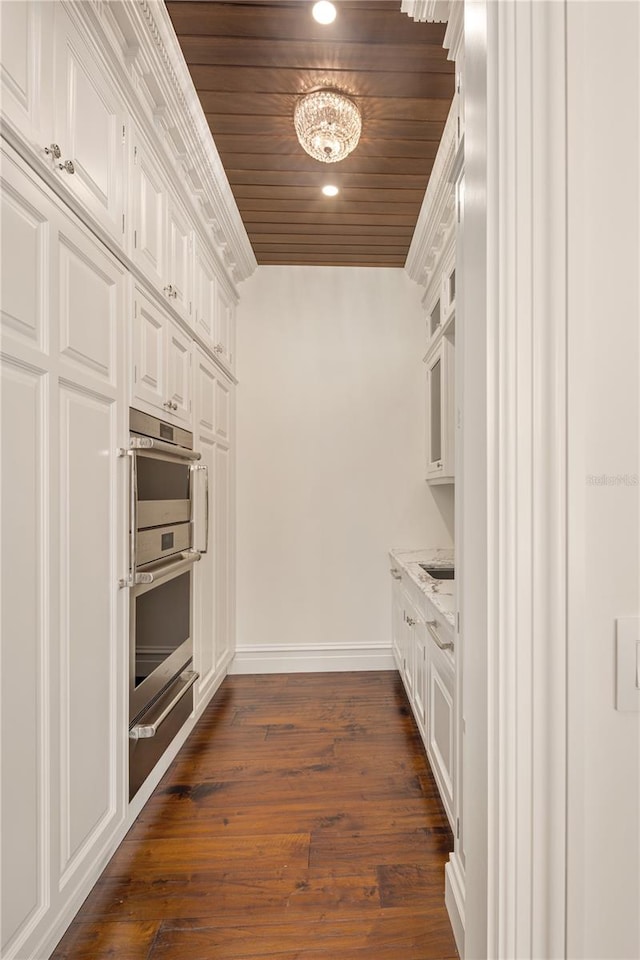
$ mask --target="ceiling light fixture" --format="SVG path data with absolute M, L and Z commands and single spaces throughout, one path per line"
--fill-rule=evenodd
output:
M 332 184 L 328 184 L 322 187 L 322 192 L 325 196 L 330 197 L 334 197 L 338 195 L 339 191 L 338 187 Z
M 361 115 L 355 103 L 346 96 L 330 90 L 322 90 L 306 94 L 297 102 L 294 113 L 294 125 L 299 142 L 305 151 L 315 159 L 327 163 L 338 162 L 348 156 L 358 144 L 361 132 Z
M 333 3 L 329 2 L 329 0 L 319 0 L 319 2 L 315 3 L 312 9 L 312 14 L 315 20 L 320 24 L 327 25 L 333 22 L 336 17 L 336 9 Z

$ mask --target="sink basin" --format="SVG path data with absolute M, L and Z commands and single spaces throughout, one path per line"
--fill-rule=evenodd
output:
M 435 579 L 440 580 L 451 580 L 455 578 L 455 567 L 450 567 L 432 566 L 428 564 L 419 563 L 420 568 L 430 576 Z

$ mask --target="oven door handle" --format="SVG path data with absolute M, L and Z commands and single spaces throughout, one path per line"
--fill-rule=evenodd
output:
M 201 453 L 197 451 L 191 450 L 163 441 L 154 438 L 144 437 L 132 437 L 130 441 L 130 449 L 134 451 L 143 450 L 151 450 L 160 452 L 181 461 L 187 462 L 201 460 Z
M 182 685 L 176 694 L 153 722 L 149 724 L 138 724 L 131 728 L 129 732 L 129 739 L 135 741 L 154 737 L 157 733 L 159 728 L 182 698 L 191 688 L 199 677 L 199 673 L 195 671 L 187 671 L 180 675 L 179 679 L 182 683 Z
M 204 554 L 208 552 L 209 544 L 209 473 L 207 464 L 193 464 L 189 467 L 194 477 L 202 474 L 204 478 L 204 546 L 201 548 L 199 538 L 197 537 L 196 524 L 198 509 L 197 511 L 195 490 L 192 486 L 192 521 L 193 539 L 192 544 L 200 553 Z
M 135 584 L 150 584 L 155 583 L 169 575 L 178 573 L 201 559 L 201 552 L 189 550 L 178 554 L 179 559 L 174 560 L 157 568 L 152 571 L 138 572 L 135 575 Z

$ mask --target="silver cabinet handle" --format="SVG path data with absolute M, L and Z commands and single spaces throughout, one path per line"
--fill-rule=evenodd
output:
M 426 622 L 426 626 L 439 649 L 444 650 L 453 649 L 454 644 L 450 641 L 442 641 L 434 628 L 438 626 L 438 620 L 431 620 Z
M 390 573 L 393 578 L 397 580 L 401 580 L 402 579 L 402 575 L 400 571 L 399 570 L 395 568 L 391 568 Z
M 158 439 L 147 437 L 133 437 L 130 442 L 130 448 L 133 450 L 151 450 L 161 452 L 182 461 L 195 461 L 201 459 L 201 453 L 183 448 L 178 447 L 175 445 Z
M 175 299 L 177 298 L 177 291 L 171 283 L 164 288 L 164 292 L 166 293 L 168 297 Z
M 204 548 L 198 552 L 203 553 L 208 553 L 209 539 L 209 481 L 208 466 L 204 464 L 195 464 L 190 467 L 191 472 L 203 471 L 205 484 L 204 494 L 205 510 L 205 520 L 204 527 L 205 531 L 204 544 Z M 195 500 L 192 494 L 192 525 L 194 540 L 195 543 L 195 523 L 193 519 L 193 515 Z
M 408 616 L 405 616 L 406 623 L 410 626 L 412 627 L 416 625 L 416 620 Z
M 222 344 L 218 343 L 219 344 L 216 344 L 214 348 L 214 352 L 220 354 L 224 352 L 224 348 Z
M 128 737 L 132 740 L 145 739 L 154 737 L 157 733 L 159 728 L 169 715 L 174 708 L 194 684 L 199 677 L 199 673 L 195 671 L 187 671 L 178 677 L 182 682 L 182 686 L 175 696 L 157 718 L 150 724 L 139 724 L 130 729 Z
M 61 155 L 61 151 L 59 146 L 55 143 L 51 143 L 50 146 L 44 148 L 44 152 L 48 155 L 55 159 L 60 159 Z
M 173 575 L 190 566 L 201 559 L 201 554 L 199 551 L 192 550 L 182 552 L 176 556 L 180 557 L 151 571 L 137 572 L 135 574 L 134 581 L 136 585 L 143 584 L 150 584 L 155 583 L 160 580 L 169 575 Z
M 59 163 L 58 166 L 60 170 L 66 170 L 67 173 L 71 174 L 75 174 L 75 166 L 71 160 L 68 160 L 63 163 Z

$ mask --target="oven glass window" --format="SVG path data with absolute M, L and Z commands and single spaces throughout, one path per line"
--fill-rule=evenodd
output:
M 137 597 L 135 601 L 135 687 L 139 686 L 169 656 L 190 637 L 190 597 L 191 571 L 187 572 L 179 576 L 160 584 Z
M 137 462 L 137 481 L 138 501 L 145 501 L 187 500 L 189 496 L 189 487 L 190 473 L 189 466 L 183 463 L 142 456 L 138 455 Z

